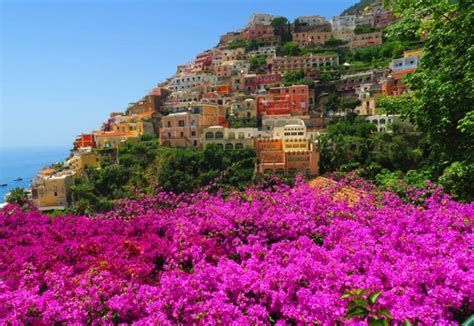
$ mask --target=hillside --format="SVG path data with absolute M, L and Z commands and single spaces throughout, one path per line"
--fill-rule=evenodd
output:
M 346 9 L 340 14 L 343 15 L 349 15 L 359 13 L 363 11 L 365 7 L 372 5 L 373 3 L 380 2 L 380 0 L 360 0 L 360 1 Z

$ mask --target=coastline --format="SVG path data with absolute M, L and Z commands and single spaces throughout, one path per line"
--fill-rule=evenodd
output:
M 0 187 L 0 204 L 5 202 L 5 195 L 13 189 L 19 187 L 27 189 L 31 189 L 31 185 L 32 181 L 36 175 L 43 167 L 65 160 L 68 156 L 71 148 L 67 146 L 38 146 L 36 147 L 26 147 L 18 148 L 16 147 L 0 148 L 0 183 L 8 185 L 4 187 Z M 13 181 L 17 178 L 22 178 L 22 181 Z

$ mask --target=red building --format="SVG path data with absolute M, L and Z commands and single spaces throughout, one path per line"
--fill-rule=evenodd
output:
M 197 55 L 195 61 L 194 60 L 195 65 L 198 69 L 205 70 L 209 70 L 212 65 L 213 52 L 209 50 L 209 51 L 204 52 Z
M 245 90 L 252 93 L 258 90 L 261 90 L 272 85 L 281 83 L 282 79 L 281 75 L 279 74 L 266 74 L 264 75 L 247 75 L 243 78 L 245 78 Z
M 85 147 L 93 147 L 93 148 L 97 147 L 96 139 L 94 134 L 81 134 L 80 136 L 76 137 L 75 144 L 74 142 L 74 147 L 76 150 Z
M 259 116 L 266 115 L 293 114 L 291 115 L 304 115 L 308 113 L 309 99 L 309 89 L 307 85 L 293 85 L 295 86 L 283 87 L 272 87 L 267 95 L 257 97 L 257 108 Z
M 269 25 L 257 24 L 253 26 L 248 28 L 248 29 L 244 34 L 244 38 L 250 40 L 248 39 L 253 39 L 266 40 L 272 42 L 276 41 L 276 36 L 275 36 L 273 27 Z

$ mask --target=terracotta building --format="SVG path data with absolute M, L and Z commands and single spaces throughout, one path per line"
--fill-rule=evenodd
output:
M 309 90 L 307 85 L 293 85 L 295 86 L 283 87 L 277 87 L 271 88 L 267 94 L 263 96 L 258 96 L 256 100 L 257 102 L 257 111 L 259 116 L 268 115 L 288 114 L 297 115 L 303 115 L 308 112 L 309 104 Z

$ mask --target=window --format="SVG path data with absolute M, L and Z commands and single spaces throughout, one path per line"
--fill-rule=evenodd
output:
M 243 144 L 242 143 L 239 143 L 235 144 L 235 149 L 243 149 Z
M 218 131 L 220 132 L 216 132 L 215 137 L 215 139 L 223 139 L 223 132 Z
M 225 145 L 225 149 L 228 150 L 232 150 L 234 148 L 233 145 L 234 144 L 228 143 Z
M 171 121 L 167 121 L 167 127 L 171 127 Z
M 205 139 L 207 140 L 211 140 L 214 139 L 214 134 L 211 132 L 207 132 L 205 135 Z
M 196 131 L 192 131 L 191 134 L 192 137 L 195 137 L 196 135 Z
M 245 139 L 245 135 L 244 132 L 239 132 L 238 137 L 240 139 Z
M 184 120 L 179 120 L 178 123 L 179 128 L 180 127 L 184 127 L 185 125 L 185 124 Z
M 234 132 L 230 132 L 228 136 L 228 138 L 232 140 L 235 139 L 235 133 Z
M 279 176 L 283 176 L 284 174 L 284 169 L 278 168 L 276 171 L 276 175 Z
M 271 169 L 265 169 L 264 172 L 264 174 L 272 174 L 273 172 L 273 170 Z
M 181 132 L 180 134 L 181 138 L 184 138 L 184 132 Z

